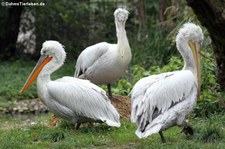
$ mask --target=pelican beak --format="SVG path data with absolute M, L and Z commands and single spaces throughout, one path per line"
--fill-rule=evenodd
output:
M 26 82 L 23 87 L 19 93 L 21 94 L 22 93 L 27 89 L 29 88 L 29 87 L 32 83 L 37 77 L 40 72 L 42 69 L 52 58 L 44 55 L 40 57 L 36 65 L 30 75 L 26 81 Z
M 197 99 L 199 99 L 200 95 L 201 85 L 201 81 L 200 83 L 201 79 L 201 70 L 200 66 L 201 62 L 200 63 L 201 58 L 200 54 L 199 50 L 200 52 L 200 46 L 199 44 L 195 44 L 191 41 L 189 41 L 189 45 L 192 51 L 193 57 L 194 57 L 194 61 L 196 66 L 197 78 L 198 88 L 197 92 L 198 91 Z

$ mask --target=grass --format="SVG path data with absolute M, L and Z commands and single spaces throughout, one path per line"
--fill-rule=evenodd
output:
M 151 136 L 146 139 L 138 139 L 134 133 L 136 128 L 135 124 L 131 124 L 126 118 L 121 120 L 122 124 L 120 128 L 115 128 L 109 127 L 104 124 L 96 124 L 93 126 L 84 126 L 76 131 L 72 130 L 68 123 L 64 121 L 60 121 L 58 126 L 52 127 L 48 127 L 47 125 L 51 115 L 51 114 L 28 118 L 1 118 L 0 127 L 0 140 L 1 148 L 8 148 L 6 149 L 15 148 L 62 148 L 114 148 L 170 148 L 225 148 L 224 136 L 225 130 L 225 116 L 221 114 L 212 115 L 210 119 L 206 118 L 191 118 L 190 124 L 192 125 L 195 132 L 194 136 L 186 137 L 182 132 L 180 134 L 181 128 L 177 127 L 174 127 L 164 132 L 165 137 L 169 143 L 165 144 L 162 144 L 159 135 L 155 134 Z
M 34 67 L 36 63 L 35 61 L 30 61 L 16 60 L 18 61 L 10 62 L 0 62 L 0 75 L 1 73 L 0 82 L 0 107 L 5 107 L 7 102 L 7 101 L 11 101 L 23 99 L 30 99 L 37 98 L 36 87 L 36 83 L 34 82 L 27 91 L 20 95 L 19 92 L 22 88 L 26 80 Z M 74 72 L 74 68 L 75 62 L 66 62 L 64 66 L 54 73 L 53 72 L 52 78 L 53 80 L 63 76 L 73 76 Z

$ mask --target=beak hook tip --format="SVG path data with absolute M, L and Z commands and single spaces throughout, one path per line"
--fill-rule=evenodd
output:
M 22 94 L 24 91 L 22 88 L 19 93 L 20 94 Z

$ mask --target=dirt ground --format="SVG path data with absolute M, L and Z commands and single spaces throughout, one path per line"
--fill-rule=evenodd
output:
M 111 101 L 114 106 L 120 114 L 121 117 L 126 118 L 130 118 L 131 108 L 131 101 L 129 97 L 128 96 L 114 95 L 114 98 L 116 98 L 111 100 Z

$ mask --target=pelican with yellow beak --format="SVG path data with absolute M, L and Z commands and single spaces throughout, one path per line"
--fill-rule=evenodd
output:
M 132 109 L 131 110 L 131 121 L 137 124 L 137 129 L 135 133 L 140 138 L 145 138 L 155 133 L 159 133 L 162 141 L 164 144 L 166 141 L 162 133 L 162 131 L 176 125 L 184 127 L 184 132 L 192 135 L 193 131 L 191 127 L 187 124 L 186 118 L 188 114 L 192 111 L 196 104 L 197 99 L 200 94 L 200 47 L 203 40 L 203 36 L 202 29 L 198 26 L 192 23 L 186 23 L 179 31 L 177 35 L 176 40 L 177 48 L 184 60 L 184 65 L 183 70 L 164 73 L 143 78 L 136 83 L 131 92 Z
M 59 42 L 55 41 L 47 41 L 43 43 L 41 51 L 41 56 L 35 67 L 31 73 L 20 93 L 24 92 L 31 84 L 37 77 L 37 92 L 39 97 L 46 106 L 57 116 L 67 120 L 75 124 L 77 130 L 82 122 L 94 122 L 92 121 L 104 122 L 110 126 L 120 127 L 119 114 L 113 106 L 107 96 L 105 91 L 99 87 L 87 80 L 78 79 L 73 77 L 65 77 L 52 81 L 50 77 L 51 74 L 62 66 L 66 57 L 65 51 L 63 47 Z

